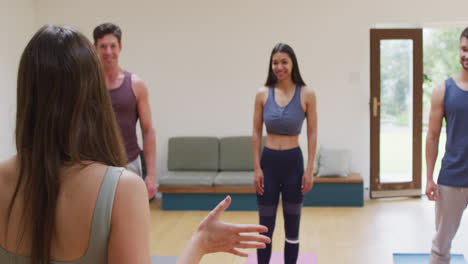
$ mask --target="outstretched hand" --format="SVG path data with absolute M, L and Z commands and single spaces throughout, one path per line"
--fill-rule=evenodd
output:
M 246 257 L 247 253 L 240 251 L 239 248 L 265 248 L 265 243 L 271 243 L 270 239 L 266 236 L 258 234 L 247 234 L 252 232 L 265 233 L 268 231 L 267 227 L 259 225 L 248 224 L 240 224 L 224 223 L 219 220 L 221 213 L 225 211 L 229 206 L 231 202 L 231 197 L 227 196 L 215 209 L 211 211 L 207 217 L 201 222 L 195 234 L 199 239 L 201 248 L 204 253 L 223 252 L 227 252 L 239 256 Z

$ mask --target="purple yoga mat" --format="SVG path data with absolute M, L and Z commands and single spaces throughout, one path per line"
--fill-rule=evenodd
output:
M 299 253 L 297 264 L 315 264 L 317 263 L 317 259 L 315 254 L 311 253 Z M 284 260 L 283 253 L 272 253 L 271 259 L 270 260 L 270 264 L 284 264 Z M 257 264 L 257 258 L 256 253 L 249 253 L 246 262 L 246 264 Z

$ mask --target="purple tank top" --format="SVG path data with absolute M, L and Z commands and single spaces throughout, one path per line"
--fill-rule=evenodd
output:
M 110 90 L 109 91 L 112 104 L 116 119 L 119 126 L 124 143 L 127 155 L 127 162 L 131 162 L 137 158 L 141 150 L 138 145 L 136 133 L 136 124 L 138 119 L 138 115 L 136 97 L 133 91 L 131 79 L 132 74 L 130 72 L 124 71 L 124 79 L 120 87 Z

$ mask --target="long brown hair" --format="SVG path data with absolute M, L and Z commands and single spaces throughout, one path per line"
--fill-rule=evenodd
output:
M 19 192 L 24 193 L 23 228 L 31 226 L 31 258 L 33 264 L 49 264 L 51 259 L 51 244 L 55 231 L 56 205 L 60 187 L 59 169 L 66 164 L 73 164 L 88 160 L 100 162 L 112 166 L 125 166 L 126 156 L 105 83 L 100 62 L 92 45 L 86 37 L 72 28 L 59 26 L 44 26 L 35 34 L 26 47 L 21 57 L 18 73 L 17 86 L 16 140 L 17 156 L 19 164 L 19 175 L 15 191 L 9 206 L 7 220 L 7 228 L 10 218 L 12 209 Z M 18 247 L 23 237 L 24 231 L 19 237 Z

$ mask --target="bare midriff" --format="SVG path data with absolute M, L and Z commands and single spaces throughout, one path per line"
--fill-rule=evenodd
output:
M 267 134 L 266 140 L 265 143 L 265 147 L 275 150 L 286 150 L 295 148 L 299 146 L 299 136 L 297 135 L 292 136 L 288 135 L 272 134 Z

